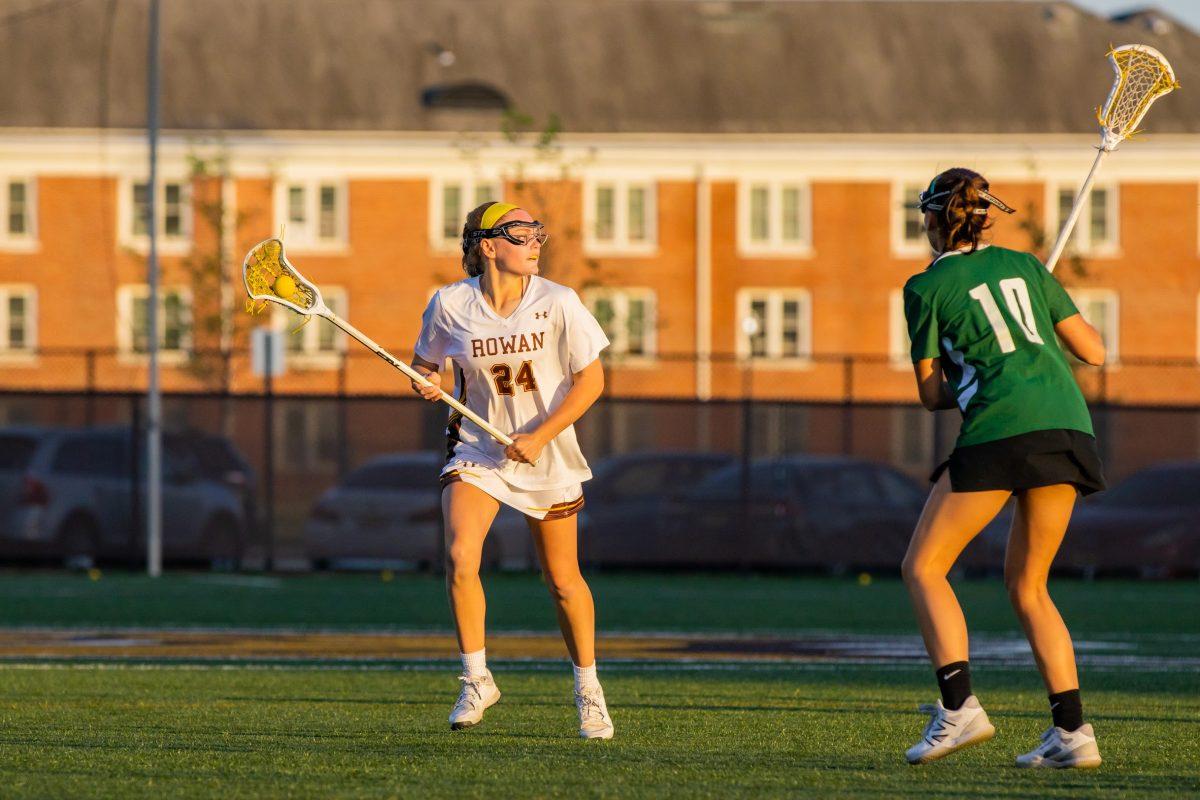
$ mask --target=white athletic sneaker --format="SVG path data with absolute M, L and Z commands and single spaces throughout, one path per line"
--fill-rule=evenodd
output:
M 453 731 L 472 727 L 481 721 L 485 710 L 496 703 L 502 696 L 488 670 L 483 676 L 460 675 L 459 679 L 463 685 L 459 696 L 449 717 L 450 726 Z
M 611 739 L 614 734 L 614 726 L 607 709 L 603 691 L 600 685 L 575 692 L 575 698 L 580 721 L 579 736 L 586 739 Z
M 976 697 L 971 694 L 959 710 L 947 710 L 939 698 L 935 705 L 919 705 L 920 712 L 929 714 L 931 718 L 924 730 L 921 740 L 905 752 L 909 764 L 923 764 L 940 759 L 970 745 L 986 741 L 994 736 L 995 730 Z
M 1099 766 L 1102 761 L 1091 724 L 1086 723 L 1074 732 L 1068 732 L 1061 728 L 1053 726 L 1043 733 L 1038 747 L 1028 753 L 1018 756 L 1016 760 L 1017 766 L 1031 768 L 1094 768 Z

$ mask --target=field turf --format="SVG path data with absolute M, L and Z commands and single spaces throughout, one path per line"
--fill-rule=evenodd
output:
M 553 659 L 493 664 L 504 697 L 478 729 L 452 734 L 444 721 L 457 690 L 454 661 L 287 663 L 246 660 L 176 662 L 118 658 L 100 661 L 0 657 L 0 797 L 864 797 L 1186 797 L 1200 795 L 1200 642 L 1200 589 L 1193 583 L 1059 583 L 1052 588 L 1077 638 L 1106 642 L 1142 659 L 1135 670 L 1112 663 L 1083 668 L 1085 702 L 1107 762 L 1097 772 L 1031 772 L 1011 767 L 1013 755 L 1030 747 L 1046 724 L 1045 697 L 1033 667 L 980 663 L 975 684 L 999 731 L 995 740 L 938 764 L 912 769 L 901 757 L 925 724 L 914 705 L 934 698 L 929 667 L 914 662 L 627 661 L 600 665 L 618 736 L 609 743 L 576 739 L 568 665 Z M 448 622 L 438 580 L 425 575 L 303 577 L 170 575 L 156 582 L 135 575 L 82 576 L 0 573 L 0 626 L 81 630 L 145 627 L 279 629 L 445 631 Z M 903 589 L 894 578 L 870 582 L 776 576 L 616 574 L 589 576 L 599 604 L 602 630 L 725 633 L 802 637 L 814 631 L 914 635 Z M 552 630 L 555 623 L 542 587 L 534 575 L 501 575 L 487 579 L 492 630 Z M 973 629 L 1000 638 L 1017 634 L 1001 585 L 997 581 L 959 584 Z

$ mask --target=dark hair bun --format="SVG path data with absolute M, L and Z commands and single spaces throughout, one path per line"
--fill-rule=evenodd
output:
M 989 204 L 980 195 L 980 191 L 987 192 L 990 188 L 988 181 L 980 174 L 969 169 L 959 167 L 946 170 L 936 177 L 931 186 L 932 193 L 949 191 L 942 202 L 945 208 L 935 212 L 937 229 L 944 234 L 944 251 L 955 250 L 968 246 L 973 253 L 978 248 L 983 234 L 994 222 L 986 212 Z

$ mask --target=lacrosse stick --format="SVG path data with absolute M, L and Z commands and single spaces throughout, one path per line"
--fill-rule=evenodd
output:
M 272 238 L 261 242 L 249 251 L 243 262 L 243 279 L 249 297 L 248 310 L 261 312 L 269 301 L 280 305 L 308 318 L 319 315 L 347 333 L 415 382 L 427 386 L 432 384 L 408 365 L 399 360 L 330 309 L 324 302 L 318 288 L 302 276 L 288 260 L 281 239 Z M 512 444 L 512 439 L 442 390 L 440 399 L 477 425 L 506 447 Z
M 1138 133 L 1137 126 L 1155 100 L 1179 87 L 1171 67 L 1163 55 L 1155 49 L 1145 45 L 1125 45 L 1112 50 L 1107 54 L 1116 75 L 1105 104 L 1097 113 L 1102 139 L 1096 158 L 1086 179 L 1075 198 L 1073 207 L 1060 232 L 1045 266 L 1052 273 L 1066 244 L 1081 211 L 1083 202 L 1090 193 L 1095 176 L 1105 155 L 1115 149 L 1124 139 Z

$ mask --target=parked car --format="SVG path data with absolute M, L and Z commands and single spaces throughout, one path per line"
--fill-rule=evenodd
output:
M 754 461 L 747 472 L 739 462 L 712 473 L 681 500 L 667 507 L 662 524 L 646 539 L 657 563 L 690 566 L 819 567 L 839 572 L 849 568 L 898 568 L 925 500 L 925 491 L 909 477 L 885 465 L 839 456 L 796 455 Z
M 164 438 L 190 449 L 202 474 L 208 479 L 222 483 L 241 498 L 247 536 L 252 538 L 258 522 L 258 496 L 259 486 L 257 473 L 231 440 L 226 437 L 201 431 L 187 431 L 167 434 Z
M 136 447 L 129 427 L 112 426 L 86 429 L 12 428 L 0 430 L 0 549 L 9 556 L 60 557 L 70 566 L 88 567 L 98 558 L 137 561 L 145 557 L 144 497 L 139 484 L 146 473 L 143 448 Z M 245 521 L 242 498 L 223 483 L 207 478 L 191 448 L 172 436 L 163 438 L 163 560 L 202 560 L 222 569 L 237 565 L 244 542 Z
M 320 568 L 381 564 L 414 568 L 432 565 L 444 558 L 443 552 L 438 475 L 446 459 L 436 452 L 407 452 L 376 457 L 357 468 L 319 498 L 303 528 L 307 555 L 314 566 Z M 503 505 L 484 544 L 483 561 L 484 568 L 522 568 L 532 563 L 532 545 L 522 515 Z
M 1092 575 L 1099 572 L 1130 574 L 1152 577 L 1196 573 L 1200 566 L 1200 460 L 1155 465 L 1135 473 L 1106 491 L 1095 494 L 1077 504 L 1054 566 L 1058 570 Z M 1013 514 L 1011 504 L 985 530 L 983 536 L 987 559 L 992 565 L 1001 566 Z
M 585 563 L 595 566 L 626 566 L 655 563 L 660 554 L 646 546 L 646 531 L 657 524 L 663 504 L 678 501 L 711 473 L 733 463 L 733 457 L 725 454 L 681 452 L 640 452 L 614 456 L 598 462 L 593 469 L 593 479 L 584 485 L 586 504 L 580 518 L 580 552 Z

